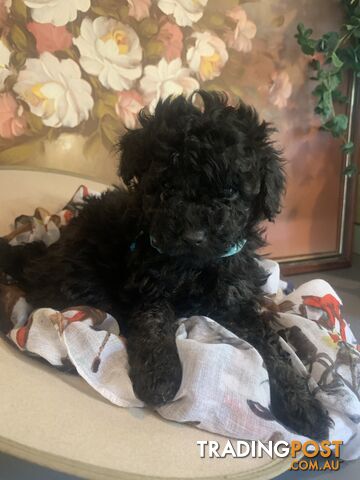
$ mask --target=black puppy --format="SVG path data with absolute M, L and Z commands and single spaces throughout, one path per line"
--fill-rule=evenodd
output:
M 150 405 L 159 405 L 172 399 L 180 386 L 182 371 L 175 344 L 176 321 L 178 317 L 199 314 L 209 316 L 252 344 L 262 355 L 269 373 L 271 394 L 271 410 L 280 421 L 300 433 L 316 439 L 327 438 L 330 419 L 309 390 L 306 379 L 294 372 L 288 354 L 281 349 L 278 336 L 271 328 L 272 314 L 262 312 L 262 286 L 266 280 L 266 274 L 257 261 L 256 251 L 263 243 L 260 222 L 266 219 L 272 220 L 279 211 L 285 181 L 281 158 L 269 138 L 272 130 L 266 122 L 260 122 L 255 111 L 242 103 L 236 108 L 227 105 L 226 98 L 220 94 L 199 91 L 204 108 L 197 108 L 191 100 L 180 97 L 159 102 L 154 115 L 140 114 L 141 128 L 127 132 L 119 143 L 123 154 L 119 172 L 130 191 L 109 190 L 99 198 L 89 198 L 77 217 L 63 230 L 60 240 L 47 249 L 40 243 L 11 247 L 3 240 L 0 244 L 0 267 L 14 278 L 26 292 L 28 301 L 35 307 L 53 307 L 59 309 L 79 304 L 94 306 L 111 313 L 126 326 L 128 339 L 129 371 L 136 395 Z

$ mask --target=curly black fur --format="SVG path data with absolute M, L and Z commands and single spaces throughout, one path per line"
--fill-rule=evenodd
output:
M 267 276 L 257 261 L 256 250 L 263 245 L 261 222 L 266 219 L 272 220 L 279 211 L 285 182 L 282 159 L 270 140 L 272 129 L 267 122 L 260 122 L 256 111 L 242 103 L 235 107 L 228 106 L 224 95 L 199 91 L 204 107 L 199 108 L 181 96 L 159 102 L 154 115 L 140 114 L 141 128 L 127 132 L 120 142 L 122 157 L 119 173 L 129 188 L 128 193 L 115 188 L 106 192 L 99 198 L 90 197 L 81 212 L 63 231 L 60 240 L 46 250 L 40 243 L 11 248 L 4 240 L 0 245 L 0 267 L 15 278 L 26 291 L 28 300 L 35 308 L 47 306 L 60 309 L 77 304 L 91 305 L 112 313 L 126 326 L 128 339 L 129 371 L 136 394 L 149 405 L 159 405 L 174 398 L 181 381 L 181 367 L 175 344 L 176 318 L 197 314 L 209 316 L 254 345 L 263 357 L 269 372 L 272 402 L 271 409 L 278 419 L 302 434 L 319 439 L 327 436 L 329 423 L 328 415 L 309 391 L 306 379 L 295 373 L 288 356 L 281 348 L 278 335 L 271 330 L 269 317 L 261 313 L 262 286 Z M 247 241 L 241 252 L 228 258 L 222 256 L 235 244 L 243 239 Z

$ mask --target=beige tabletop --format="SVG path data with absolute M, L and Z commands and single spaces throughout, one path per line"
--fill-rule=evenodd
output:
M 262 459 L 200 458 L 197 440 L 216 440 L 224 445 L 227 439 L 186 425 L 166 421 L 147 409 L 127 409 L 116 407 L 103 398 L 78 376 L 62 373 L 36 359 L 24 356 L 0 336 L 0 451 L 61 471 L 90 479 L 249 479 L 272 479 L 288 468 L 290 460 L 284 459 L 271 460 L 266 457 Z M 31 214 L 36 206 L 40 205 L 52 211 L 58 210 L 70 197 L 79 184 L 87 184 L 91 189 L 102 190 L 107 186 L 92 181 L 59 173 L 18 170 L 0 169 L 0 235 L 7 233 L 13 217 L 21 213 Z

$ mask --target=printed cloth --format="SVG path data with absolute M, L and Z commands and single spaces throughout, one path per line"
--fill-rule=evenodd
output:
M 208 431 L 239 439 L 268 441 L 273 440 L 306 440 L 275 419 L 271 412 L 268 374 L 262 358 L 255 348 L 209 318 L 200 316 L 180 319 L 176 335 L 176 342 L 183 369 L 183 377 L 180 389 L 174 400 L 156 410 L 168 420 L 191 424 Z M 330 440 L 342 440 L 344 444 L 341 450 L 342 459 L 354 459 L 360 457 L 360 348 L 342 314 L 342 302 L 331 286 L 322 280 L 309 281 L 286 296 L 279 287 L 285 286 L 280 281 L 278 263 L 264 259 L 263 264 L 270 274 L 265 290 L 271 308 L 278 312 L 279 318 L 273 326 L 282 338 L 283 347 L 290 353 L 294 367 L 309 380 L 309 387 L 328 411 L 334 423 L 330 433 Z M 0 285 L 0 328 L 17 347 L 25 353 L 41 357 L 57 368 L 75 370 L 97 391 L 115 405 L 123 407 L 144 407 L 143 403 L 135 397 L 128 373 L 126 342 L 115 319 L 107 313 L 87 306 L 72 306 L 60 312 L 50 308 L 41 308 L 33 311 L 19 288 L 3 275 Z M 6 237 L 13 244 L 41 239 L 48 245 L 59 238 L 62 227 L 76 214 L 77 206 L 90 192 L 82 185 L 62 211 L 54 215 L 41 208 L 36 209 L 34 216 L 20 216 L 15 221 L 15 230 Z

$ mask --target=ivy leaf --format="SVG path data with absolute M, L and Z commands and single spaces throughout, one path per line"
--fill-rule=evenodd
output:
M 321 94 L 317 105 L 314 112 L 320 115 L 325 119 L 327 119 L 331 114 L 333 110 L 333 105 L 331 92 L 327 90 L 323 90 Z
M 324 85 L 327 90 L 332 91 L 334 90 L 340 85 L 341 81 L 341 72 L 334 72 L 336 73 L 330 72 L 320 71 L 319 74 L 319 79 L 321 79 Z
M 315 49 L 319 52 L 331 52 L 334 50 L 338 43 L 340 38 L 338 33 L 336 32 L 326 32 L 317 43 Z
M 337 89 L 336 89 L 332 91 L 332 94 L 333 100 L 339 103 L 346 103 L 348 102 L 348 98 L 344 95 L 343 95 L 341 91 Z
M 307 55 L 313 55 L 315 52 L 315 48 L 317 44 L 318 43 L 314 40 L 310 38 L 314 30 L 310 29 L 306 29 L 304 25 L 304 24 L 301 23 L 297 25 L 297 34 L 295 34 L 295 37 L 303 52 Z
M 356 165 L 352 164 L 349 164 L 344 170 L 344 174 L 349 177 L 351 177 L 357 173 L 358 169 Z
M 343 66 L 343 63 L 337 55 L 336 52 L 333 52 L 331 56 L 331 59 L 334 66 L 339 69 Z
M 330 131 L 334 137 L 338 137 L 345 133 L 347 129 L 348 125 L 348 117 L 344 114 L 340 114 L 327 121 L 323 126 L 324 129 Z
M 351 141 L 344 143 L 341 148 L 341 149 L 345 154 L 349 154 L 353 152 L 354 150 L 354 143 Z

